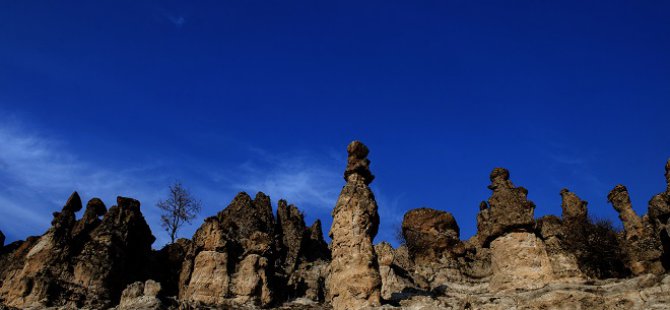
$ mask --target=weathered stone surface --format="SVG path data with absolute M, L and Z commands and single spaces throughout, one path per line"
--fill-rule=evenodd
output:
M 300 253 L 304 246 L 305 245 L 307 229 L 304 220 L 304 218 L 300 211 L 293 205 L 287 205 L 286 200 L 280 200 L 278 204 L 277 213 L 277 226 L 278 232 L 282 239 L 282 248 L 280 254 L 282 258 L 285 271 L 289 274 L 293 272 L 297 265 Z
M 666 191 L 656 195 L 649 201 L 648 214 L 649 222 L 653 231 L 654 238 L 660 239 L 662 252 L 661 261 L 665 270 L 670 270 L 670 158 L 666 164 L 665 169 L 666 187 Z
M 554 279 L 561 279 L 564 281 L 580 281 L 585 278 L 579 268 L 577 257 L 570 251 L 566 248 L 565 239 L 565 229 L 562 220 L 555 216 L 549 215 L 538 219 L 537 224 L 537 230 L 545 245 L 546 251 L 550 261 Z
M 543 242 L 532 233 L 522 232 L 512 232 L 497 238 L 491 242 L 491 248 L 492 276 L 490 282 L 489 289 L 493 292 L 510 289 L 537 289 L 543 287 L 553 279 L 553 273 L 549 259 Z
M 361 309 L 368 306 L 379 306 L 381 299 L 381 280 L 377 260 L 372 242 L 377 232 L 379 224 L 379 216 L 377 212 L 377 206 L 373 193 L 367 185 L 372 181 L 368 166 L 370 161 L 365 158 L 368 153 L 367 147 L 355 140 L 348 146 L 349 160 L 345 174 L 346 184 L 341 192 L 333 212 L 333 223 L 329 234 L 332 239 L 330 271 L 326 284 L 328 294 L 327 298 L 335 310 L 346 309 Z
M 396 262 L 396 252 L 390 244 L 386 242 L 381 242 L 375 246 L 379 265 L 382 284 L 381 291 L 381 295 L 383 299 L 388 300 L 400 299 L 404 297 L 403 293 L 409 291 L 415 291 L 416 288 L 408 271 L 399 266 Z
M 344 175 L 345 182 L 349 182 L 349 177 L 353 175 L 358 175 L 362 180 L 365 185 L 368 185 L 374 180 L 374 176 L 369 169 L 370 160 L 366 158 L 369 153 L 369 149 L 364 144 L 359 141 L 353 141 L 347 146 L 348 158 L 347 166 Z
M 512 231 L 532 231 L 535 223 L 533 216 L 534 212 L 535 204 L 527 199 L 527 195 L 528 191 L 522 187 L 515 187 L 509 179 L 509 171 L 503 168 L 495 168 L 491 173 L 490 177 L 491 183 L 488 187 L 494 192 L 489 199 L 487 205 L 480 204 L 480 213 L 478 216 L 478 234 L 484 245 L 486 245 L 497 237 Z
M 120 302 L 117 308 L 119 310 L 135 310 L 140 309 L 153 310 L 166 309 L 166 307 L 158 297 L 161 290 L 161 284 L 152 280 L 148 280 L 145 282 L 137 281 L 127 286 L 122 293 Z
M 441 256 L 444 252 L 459 245 L 460 241 L 459 236 L 460 231 L 455 219 L 451 213 L 427 208 L 421 208 L 408 211 L 404 216 L 402 224 L 402 233 L 411 256 L 417 261 L 435 260 Z
M 662 255 L 660 239 L 655 237 L 651 226 L 643 221 L 635 212 L 632 208 L 631 201 L 626 187 L 622 185 L 617 185 L 608 195 L 608 201 L 612 204 L 619 215 L 624 227 L 624 250 L 628 257 L 628 266 L 633 273 L 637 275 L 645 273 L 662 273 L 665 271 L 661 263 L 661 255 Z
M 269 197 L 259 192 L 253 200 L 245 193 L 241 193 L 236 196 L 228 207 L 223 210 L 215 217 L 208 218 L 196 232 L 182 267 L 180 278 L 180 297 L 184 302 L 208 305 L 223 305 L 230 299 L 240 303 L 252 303 L 266 306 L 272 302 L 272 286 L 268 275 L 273 273 L 273 265 L 269 262 L 274 262 L 275 248 L 274 236 L 275 224 Z

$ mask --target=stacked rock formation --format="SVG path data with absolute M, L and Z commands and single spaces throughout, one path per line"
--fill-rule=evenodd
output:
M 509 179 L 509 172 L 503 168 L 495 168 L 490 175 L 491 184 L 489 188 L 494 192 L 487 202 L 489 207 L 480 211 L 485 221 L 480 222 L 478 234 L 484 245 L 490 244 L 492 269 L 492 274 L 489 286 L 492 291 L 521 288 L 530 289 L 543 287 L 554 277 L 544 243 L 534 234 L 534 203 L 527 199 L 527 190 L 522 187 L 515 187 Z
M 368 148 L 357 140 L 347 146 L 348 155 L 348 163 L 344 176 L 347 183 L 342 190 L 332 214 L 333 222 L 329 235 L 332 239 L 331 248 L 332 254 L 327 281 L 327 291 L 328 299 L 335 310 L 346 309 L 361 309 L 365 307 L 381 305 L 381 278 L 379 272 L 379 268 L 373 245 L 373 240 L 377 232 L 379 224 L 379 216 L 377 212 L 377 206 L 374 195 L 368 186 L 374 178 L 369 169 Z
M 130 198 L 118 197 L 116 204 L 107 213 L 104 206 L 96 199 L 91 200 L 81 220 L 77 221 L 74 214 L 83 208 L 79 196 L 75 191 L 60 212 L 55 212 L 51 228 L 41 237 L 30 237 L 11 252 L 5 252 L 0 263 L 0 277 L 2 285 L 0 289 L 0 297 L 7 305 L 21 308 L 50 306 L 83 307 L 102 308 L 118 303 L 122 291 L 126 285 L 145 276 L 146 260 L 151 254 L 151 248 L 154 238 L 140 211 L 140 202 Z

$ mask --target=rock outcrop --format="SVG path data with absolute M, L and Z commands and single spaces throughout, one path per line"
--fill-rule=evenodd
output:
M 332 239 L 331 245 L 332 257 L 329 267 L 329 274 L 326 282 L 328 299 L 335 310 L 350 309 L 361 309 L 365 307 L 381 305 L 381 280 L 377 259 L 373 245 L 373 240 L 378 231 L 379 219 L 375 198 L 368 185 L 372 181 L 373 177 L 369 169 L 368 148 L 360 142 L 354 141 L 346 148 L 349 154 L 347 168 L 344 175 L 347 183 L 342 190 L 332 213 L 333 217 L 333 222 L 329 235 Z
M 460 231 L 456 221 L 451 213 L 427 208 L 420 208 L 408 211 L 403 217 L 402 228 L 402 233 L 408 247 L 411 257 L 418 263 L 428 261 L 436 261 L 446 250 L 462 250 L 453 248 L 462 247 L 460 238 Z
M 227 306 L 247 304 L 253 304 L 265 307 L 284 300 L 302 297 L 315 300 L 323 300 L 327 261 L 329 255 L 327 246 L 324 241 L 319 220 L 309 229 L 305 225 L 302 213 L 294 205 L 289 205 L 283 200 L 278 201 L 277 218 L 273 216 L 270 198 L 261 192 L 253 199 L 245 193 L 239 193 L 230 204 L 215 217 L 207 218 L 203 224 L 196 232 L 186 251 L 179 277 L 179 296 L 183 303 L 192 307 L 207 306 Z
M 490 176 L 491 184 L 487 187 L 494 192 L 489 199 L 487 204 L 480 204 L 480 213 L 478 216 L 478 235 L 485 247 L 496 238 L 512 231 L 532 231 L 535 223 L 534 216 L 534 212 L 535 204 L 527 199 L 527 195 L 528 191 L 522 187 L 515 187 L 509 179 L 509 170 L 502 168 L 494 168 Z
M 0 248 L 1 250 L 4 246 L 5 239 L 5 235 L 4 235 L 1 230 L 0 233 Z
M 648 217 L 652 230 L 653 237 L 660 240 L 662 253 L 661 262 L 665 270 L 670 270 L 670 160 L 668 160 L 665 167 L 666 191 L 656 195 L 649 201 L 648 212 Z
M 535 204 L 527 199 L 527 190 L 522 187 L 515 187 L 509 179 L 509 172 L 503 168 L 495 168 L 490 175 L 491 184 L 489 188 L 494 192 L 488 201 L 488 208 L 480 208 L 480 218 L 485 219 L 480 222 L 478 233 L 485 246 L 490 246 L 492 273 L 489 285 L 490 291 L 497 291 L 509 289 L 535 289 L 543 287 L 554 277 L 549 258 L 543 241 L 535 235 L 534 230 L 535 223 L 534 216 Z
M 146 268 L 146 258 L 150 256 L 154 238 L 140 211 L 140 205 L 138 201 L 128 198 L 118 197 L 117 202 L 118 206 L 113 206 L 107 213 L 103 212 L 96 200 L 92 200 L 83 218 L 77 222 L 75 215 L 82 207 L 80 196 L 75 192 L 70 197 L 61 212 L 56 212 L 50 229 L 41 237 L 29 239 L 11 253 L 6 253 L 8 260 L 1 272 L 2 284 L 0 288 L 0 297 L 8 305 L 22 308 L 47 306 L 86 307 L 100 308 L 118 303 L 122 291 L 126 285 L 144 277 Z M 96 218 L 104 213 L 103 220 Z
M 655 237 L 651 226 L 636 214 L 632 207 L 631 201 L 626 187 L 622 185 L 617 185 L 608 195 L 608 200 L 613 206 L 618 213 L 624 227 L 624 241 L 623 239 L 624 250 L 627 255 L 628 262 L 628 266 L 633 273 L 637 275 L 647 273 L 654 273 L 659 274 L 665 271 L 661 263 L 661 258 L 662 252 L 660 239 Z
M 320 220 L 307 227 L 302 211 L 284 200 L 279 200 L 275 214 L 269 197 L 260 192 L 253 198 L 245 193 L 239 193 L 226 208 L 203 222 L 191 239 L 181 239 L 158 250 L 150 249 L 154 239 L 135 199 L 122 197 L 109 210 L 99 198 L 90 199 L 78 220 L 77 215 L 83 208 L 80 196 L 74 192 L 59 212 L 54 212 L 51 226 L 43 235 L 5 245 L 0 231 L 0 310 L 29 309 L 176 309 L 245 309 L 272 308 L 289 310 L 348 309 L 666 309 L 670 304 L 670 276 L 666 273 L 670 265 L 670 160 L 665 166 L 666 190 L 650 199 L 648 214 L 639 217 L 634 211 L 626 187 L 617 185 L 607 197 L 619 214 L 624 230 L 619 232 L 610 222 L 589 219 L 586 201 L 566 189 L 560 190 L 562 216 L 547 215 L 535 220 L 533 202 L 527 199 L 527 189 L 514 186 L 506 169 L 496 167 L 490 175 L 492 196 L 478 205 L 477 234 L 466 240 L 460 240 L 460 228 L 454 216 L 446 211 L 424 208 L 410 210 L 404 216 L 401 228 L 404 243 L 395 248 L 388 242 L 373 243 L 380 220 L 374 195 L 369 187 L 374 177 L 369 169 L 368 148 L 356 140 L 348 146 L 348 161 L 344 175 L 346 182 L 333 210 L 333 221 L 329 234 L 332 239 L 330 246 L 325 242 Z

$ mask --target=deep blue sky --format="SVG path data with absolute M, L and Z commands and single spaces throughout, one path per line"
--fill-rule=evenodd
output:
M 154 205 L 173 180 L 180 180 L 204 201 L 202 216 L 181 235 L 189 238 L 202 219 L 224 208 L 238 191 L 266 191 L 274 201 L 284 197 L 306 211 L 308 222 L 321 217 L 328 232 L 331 211 L 343 182 L 347 142 L 358 138 L 369 146 L 382 225 L 376 241 L 391 240 L 406 210 L 424 206 L 451 211 L 459 222 L 464 240 L 474 234 L 479 201 L 489 198 L 488 173 L 496 165 L 510 168 L 513 182 L 529 189 L 529 198 L 537 203 L 536 216 L 560 212 L 560 189 L 566 186 L 588 201 L 591 214 L 618 220 L 605 195 L 617 182 L 629 186 L 636 212 L 645 213 L 648 199 L 665 188 L 662 169 L 670 153 L 670 6 L 667 1 L 246 1 L 4 1 L 0 3 L 0 229 L 12 240 L 41 233 L 48 227 L 51 212 L 59 209 L 74 189 L 86 200 L 98 195 L 111 207 L 117 194 L 138 198 L 160 245 L 166 241 Z

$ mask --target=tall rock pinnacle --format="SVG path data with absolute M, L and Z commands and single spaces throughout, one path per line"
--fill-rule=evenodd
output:
M 358 141 L 353 141 L 347 148 L 349 156 L 345 177 L 347 182 L 340 195 L 333 211 L 333 223 L 329 234 L 332 239 L 331 247 L 332 253 L 332 260 L 329 267 L 330 271 L 327 281 L 328 297 L 335 310 L 356 309 L 380 305 L 381 281 L 378 264 L 372 241 L 377 233 L 379 222 L 379 216 L 377 212 L 377 206 L 374 195 L 368 186 L 374 178 L 369 169 L 368 150 L 366 146 Z

